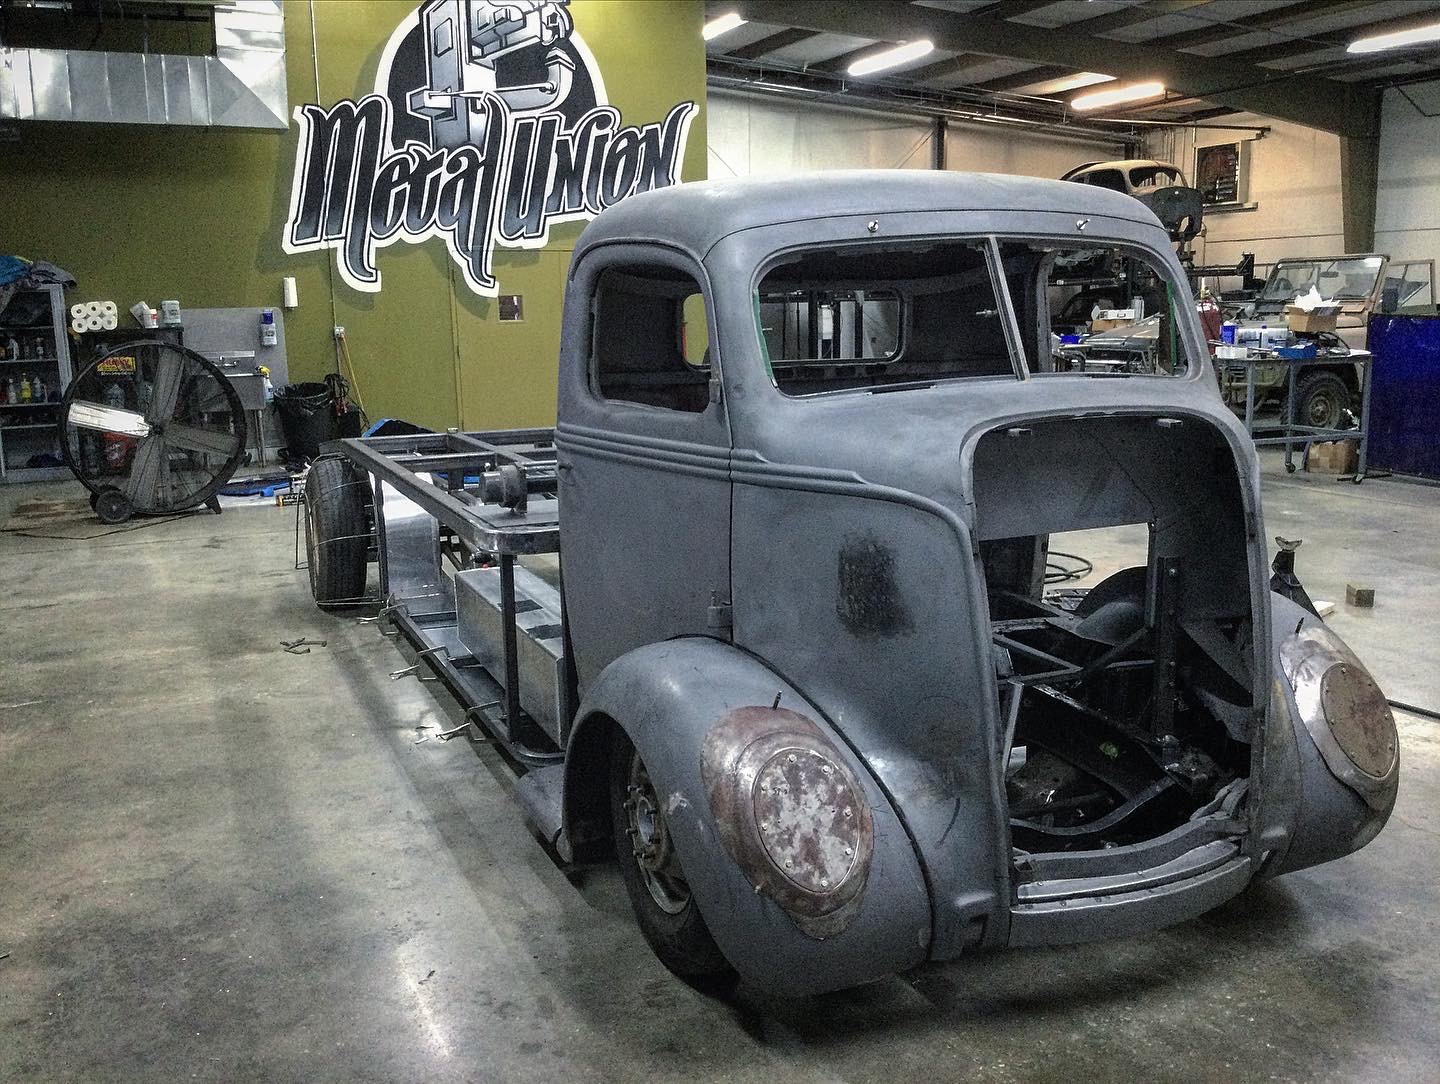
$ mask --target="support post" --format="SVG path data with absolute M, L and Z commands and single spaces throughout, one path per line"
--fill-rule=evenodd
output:
M 1348 254 L 1374 251 L 1378 178 L 1380 117 L 1380 97 L 1377 92 L 1372 103 L 1372 122 L 1368 132 L 1362 135 L 1342 135 L 1340 139 L 1340 166 L 1342 197 L 1342 225 L 1345 250 Z

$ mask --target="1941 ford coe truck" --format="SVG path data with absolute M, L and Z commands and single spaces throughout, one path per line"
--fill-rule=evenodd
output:
M 323 605 L 363 596 L 369 555 L 377 556 L 384 609 L 465 706 L 470 726 L 508 751 L 529 821 L 565 862 L 617 856 L 641 929 L 663 963 L 697 983 L 737 973 L 760 988 L 796 995 L 838 988 L 972 950 L 1128 936 L 1201 914 L 1261 879 L 1347 855 L 1377 835 L 1395 802 L 1399 759 L 1394 718 L 1366 668 L 1312 612 L 1270 589 L 1255 451 L 1220 396 L 1182 269 L 1153 213 L 1128 196 L 1070 183 L 983 175 L 892 171 L 685 185 L 634 197 L 597 216 L 577 242 L 567 284 L 555 429 L 383 436 L 342 442 L 310 470 L 305 511 L 312 590 Z M 1098 248 L 1144 265 L 1164 303 L 1159 347 L 1147 372 L 1071 372 L 1050 334 L 1050 310 L 1066 301 L 1055 271 Z M 1049 535 L 1120 525 L 1148 527 L 1145 560 L 1083 591 L 1046 591 Z

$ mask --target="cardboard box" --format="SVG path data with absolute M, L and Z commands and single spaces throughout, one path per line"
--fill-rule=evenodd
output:
M 1339 306 L 1322 306 L 1310 311 L 1303 310 L 1293 305 L 1287 305 L 1285 312 L 1288 327 L 1293 332 L 1300 334 L 1313 334 L 1321 332 L 1332 332 L 1336 330 L 1338 322 Z
M 1358 444 L 1353 440 L 1316 443 L 1310 446 L 1305 463 L 1307 472 L 1343 475 L 1355 473 L 1358 463 Z
M 1098 317 L 1090 322 L 1090 330 L 1092 334 L 1107 332 L 1119 328 L 1132 326 L 1136 322 L 1132 319 L 1110 319 Z

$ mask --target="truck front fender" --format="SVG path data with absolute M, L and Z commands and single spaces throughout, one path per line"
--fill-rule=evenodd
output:
M 932 926 L 928 891 L 913 845 L 884 791 L 833 726 L 801 693 L 752 656 L 719 640 L 693 637 L 646 645 L 608 664 L 585 696 L 567 747 L 563 843 L 576 857 L 595 858 L 609 847 L 608 756 L 616 727 L 623 730 L 644 760 L 693 896 L 718 946 L 740 974 L 759 987 L 792 997 L 851 986 L 917 965 L 927 957 Z
M 1356 851 L 1376 836 L 1386 823 L 1397 796 L 1399 771 L 1398 740 L 1394 718 L 1382 694 L 1357 658 L 1321 621 L 1285 597 L 1272 594 L 1272 641 L 1275 654 L 1273 691 L 1267 730 L 1261 793 L 1261 841 L 1272 853 L 1260 875 L 1268 877 L 1322 863 Z

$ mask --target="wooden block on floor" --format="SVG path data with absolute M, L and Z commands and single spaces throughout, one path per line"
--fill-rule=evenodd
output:
M 1372 608 L 1374 604 L 1374 589 L 1353 584 L 1346 584 L 1346 601 L 1348 605 L 1364 608 Z

